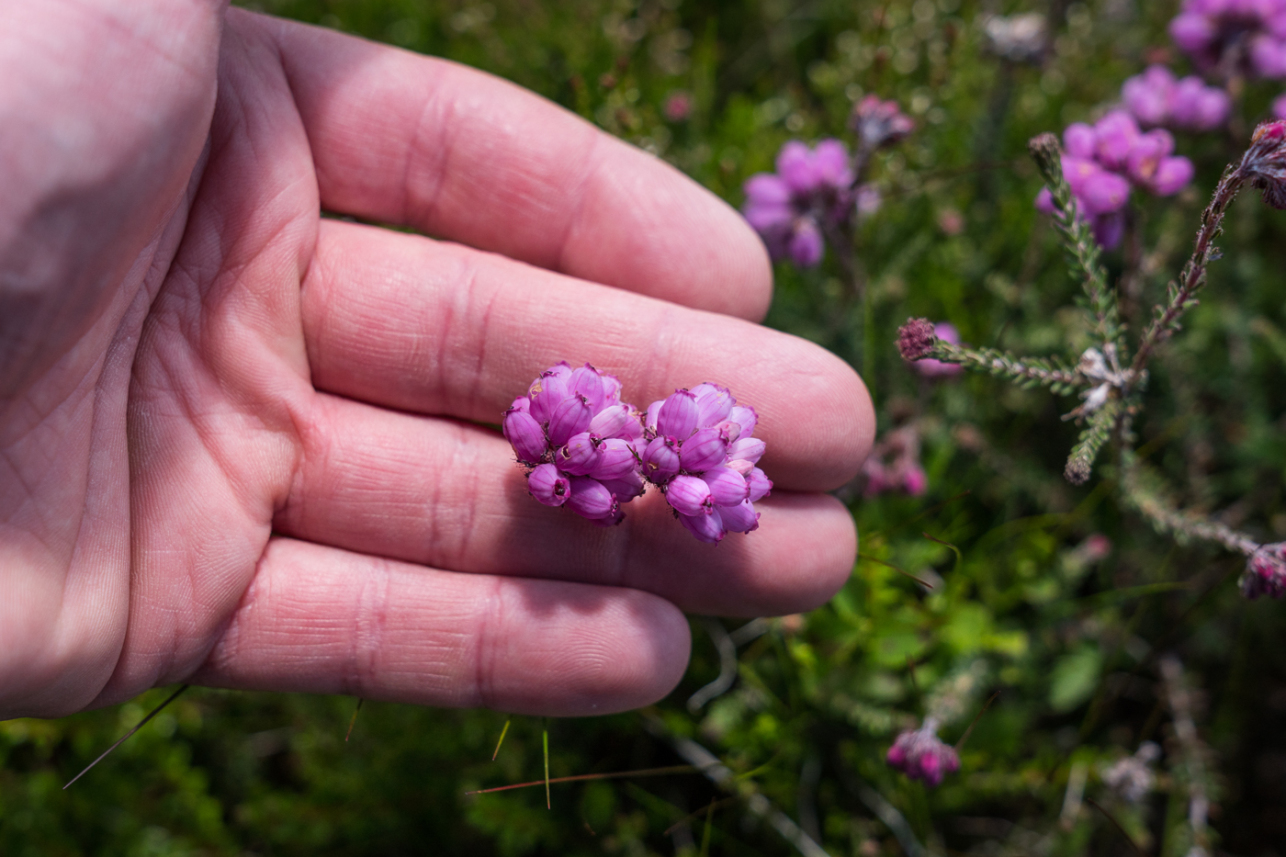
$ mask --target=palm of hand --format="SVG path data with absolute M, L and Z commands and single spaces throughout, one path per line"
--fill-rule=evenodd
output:
M 197 58 L 174 79 L 149 80 L 143 91 L 156 124 L 121 143 L 121 164 L 146 164 L 146 174 L 119 168 L 100 196 L 124 216 L 98 220 L 85 269 L 109 271 L 100 282 L 60 297 L 60 332 L 11 358 L 0 407 L 0 546 L 12 595 L 0 609 L 0 714 L 58 714 L 129 697 L 153 685 L 186 679 L 221 686 L 343 692 L 410 701 L 562 714 L 625 708 L 655 699 L 676 682 L 688 655 L 683 609 L 748 615 L 799 609 L 821 601 L 846 576 L 853 548 L 850 517 L 830 498 L 787 494 L 768 505 L 762 532 L 712 553 L 665 519 L 663 504 L 634 503 L 626 526 L 606 532 L 530 502 L 503 439 L 467 421 L 491 422 L 538 369 L 567 356 L 616 372 L 640 401 L 710 377 L 729 384 L 772 418 L 823 396 L 833 407 L 811 426 L 780 434 L 778 486 L 808 491 L 834 486 L 856 468 L 871 437 L 870 409 L 859 381 L 825 353 L 776 333 L 644 296 L 753 317 L 768 293 L 761 250 L 733 216 L 672 174 L 527 95 L 471 72 L 248 14 L 230 13 L 215 67 L 217 15 L 187 13 L 181 39 Z M 321 207 L 402 223 L 513 258 L 319 217 Z

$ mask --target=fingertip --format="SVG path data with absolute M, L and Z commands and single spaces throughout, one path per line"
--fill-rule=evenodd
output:
M 873 446 L 876 426 L 874 407 L 867 387 L 852 367 L 832 353 L 801 340 L 802 347 L 794 350 L 790 363 L 781 367 L 775 383 L 788 394 L 752 402 L 760 411 L 760 425 L 765 426 L 762 435 L 769 441 L 762 468 L 775 479 L 774 468 L 781 466 L 784 487 L 800 490 L 830 491 L 849 483 L 857 474 Z
M 549 629 L 552 635 L 546 654 L 552 661 L 539 669 L 551 678 L 551 684 L 532 683 L 530 669 L 507 670 L 513 687 L 492 689 L 507 700 L 505 710 L 550 716 L 595 716 L 631 710 L 655 703 L 670 693 L 685 674 L 690 654 L 690 633 L 684 614 L 669 601 L 645 591 L 613 588 L 597 610 L 582 600 L 581 609 L 594 613 L 592 621 L 560 624 Z M 539 604 L 529 603 L 525 609 L 539 615 L 545 611 Z M 569 602 L 561 598 L 554 612 L 561 612 Z M 580 587 L 582 599 L 590 588 Z
M 756 596 L 761 602 L 773 604 L 772 614 L 779 615 L 806 612 L 825 604 L 842 588 L 851 575 L 858 547 L 858 536 L 853 516 L 840 500 L 830 495 L 776 492 L 755 505 L 761 511 L 760 530 L 794 528 L 799 532 L 796 538 L 763 539 L 757 562 L 766 568 L 779 568 L 778 574 L 761 584 Z M 746 537 L 755 538 L 755 532 Z
M 564 246 L 559 270 L 582 279 L 608 284 L 678 304 L 755 321 L 765 317 L 772 297 L 772 266 L 762 241 L 735 209 L 677 169 L 621 141 L 605 137 L 599 141 L 599 161 L 583 192 L 580 210 Z

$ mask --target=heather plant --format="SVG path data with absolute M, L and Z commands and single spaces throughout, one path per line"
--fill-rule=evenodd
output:
M 266 10 L 482 67 L 532 89 L 692 175 L 758 224 L 775 261 L 776 293 L 765 323 L 822 344 L 861 370 L 876 403 L 880 433 L 862 477 L 840 491 L 862 539 L 849 579 L 828 605 L 802 615 L 692 617 L 693 663 L 671 697 L 642 712 L 562 721 L 368 702 L 345 697 L 188 690 L 67 791 L 60 787 L 172 693 L 161 687 L 127 704 L 54 721 L 0 722 L 0 853 L 463 853 L 483 855 L 1121 855 L 1276 854 L 1285 835 L 1286 624 L 1278 595 L 1286 566 L 1286 309 L 1286 220 L 1249 190 L 1277 193 L 1281 165 L 1268 135 L 1242 160 L 1282 84 L 1268 69 L 1276 20 L 1231 4 L 1098 2 L 991 4 L 970 0 L 829 4 L 644 0 L 259 1 Z M 636 523 L 638 505 L 595 475 L 560 471 L 551 423 L 494 415 L 531 474 L 534 513 L 575 518 L 574 510 L 534 506 L 581 478 L 603 485 L 597 519 L 578 521 L 607 550 Z M 769 514 L 754 533 L 706 546 L 672 522 L 676 541 L 715 557 L 762 550 Z M 1028 152 L 1032 137 L 1077 126 L 1095 133 L 1091 149 L 1042 142 L 1044 173 Z M 599 435 L 645 458 L 649 408 L 623 391 L 641 428 Z M 909 318 L 928 319 L 907 334 L 930 357 L 904 362 L 896 331 Z M 701 579 L 709 569 L 660 554 L 655 566 L 680 579 Z M 1190 176 L 1163 197 L 1160 164 L 1184 157 Z M 1129 145 L 1101 156 L 1097 128 L 1111 114 L 1104 136 Z M 1198 267 L 1186 268 L 1196 232 L 1208 236 Z M 1094 237 L 1099 216 L 1120 234 L 1115 244 Z M 654 450 L 657 495 L 669 445 Z M 717 441 L 696 479 L 718 470 Z M 1219 221 L 1201 218 L 1213 194 Z M 1048 187 L 1047 213 L 1032 203 Z M 808 421 L 804 413 L 757 417 Z

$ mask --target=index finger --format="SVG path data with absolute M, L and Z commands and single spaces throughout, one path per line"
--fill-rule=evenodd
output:
M 265 28 L 277 45 L 310 141 L 324 208 L 369 219 L 402 225 L 559 272 L 694 307 L 752 319 L 763 318 L 771 296 L 771 270 L 763 244 L 735 210 L 661 160 L 625 144 L 543 98 L 485 73 L 330 31 L 235 11 L 237 21 Z

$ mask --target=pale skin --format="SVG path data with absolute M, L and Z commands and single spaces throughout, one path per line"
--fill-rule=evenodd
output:
M 476 71 L 322 30 L 191 0 L 12 0 L 0 36 L 0 478 L 0 717 L 59 716 L 179 682 L 238 689 L 341 693 L 376 699 L 563 716 L 626 710 L 664 697 L 684 673 L 690 646 L 684 611 L 739 617 L 791 613 L 821 605 L 850 574 L 857 544 L 851 515 L 828 492 L 852 478 L 870 446 L 875 425 L 867 390 L 845 363 L 807 342 L 758 326 L 771 297 L 771 270 L 760 242 L 733 210 L 672 169 L 525 91 Z M 618 375 L 628 400 L 643 405 L 678 388 L 716 380 L 759 411 L 774 494 L 761 503 L 761 529 L 711 547 L 693 540 L 653 494 L 629 504 L 624 525 L 608 530 L 531 500 L 509 445 L 489 426 L 541 370 L 563 358 Z M 321 217 L 321 211 L 413 228 L 417 235 Z

